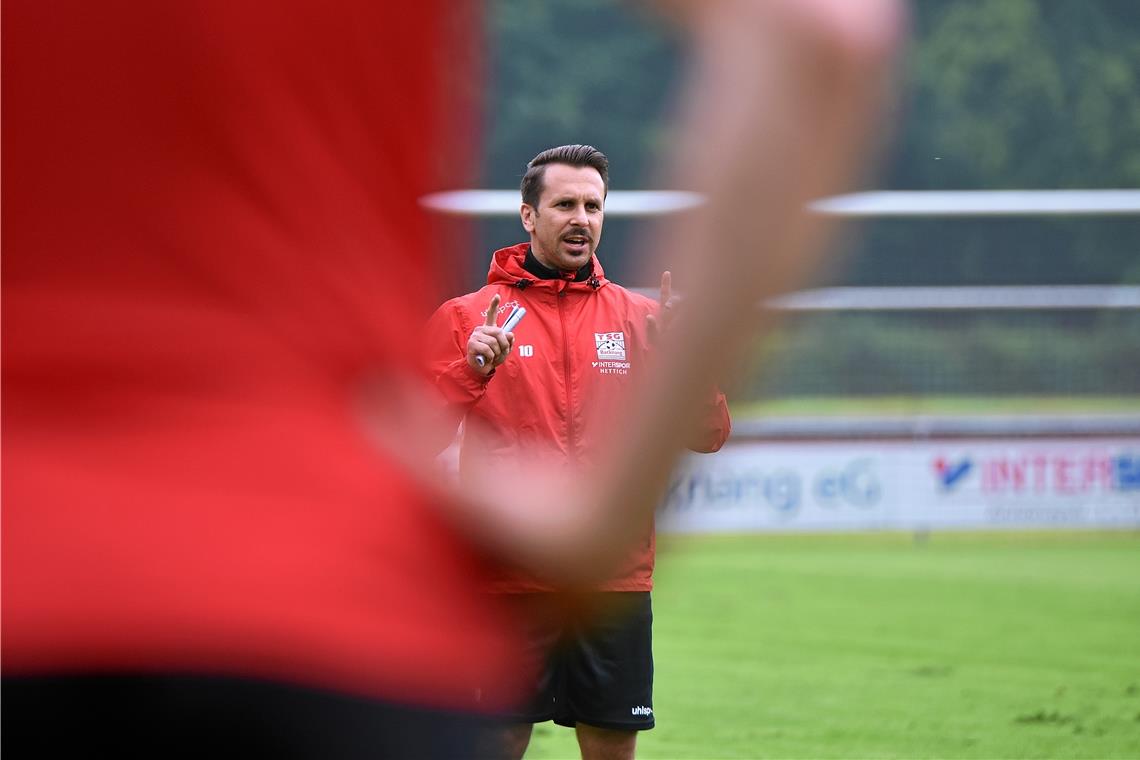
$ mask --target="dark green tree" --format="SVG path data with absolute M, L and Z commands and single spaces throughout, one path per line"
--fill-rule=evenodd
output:
M 900 66 L 900 87 L 884 167 L 867 187 L 926 190 L 965 189 L 1140 188 L 1140 3 L 1136 0 L 918 0 L 913 3 L 912 40 Z M 681 53 L 674 39 L 638 14 L 636 5 L 613 0 L 491 0 L 487 17 L 489 47 L 484 186 L 515 188 L 527 160 L 544 147 L 569 142 L 590 142 L 612 156 L 614 188 L 651 187 Z M 1137 312 L 1069 317 L 1044 312 L 1014 321 L 982 313 L 968 318 L 830 315 L 792 323 L 767 349 L 781 371 L 766 373 L 769 390 L 778 393 L 1028 391 L 1140 393 L 1140 373 L 1113 370 L 1136 362 Z M 892 285 L 1140 283 L 1140 220 L 1131 218 L 1073 218 L 881 220 L 862 225 L 846 236 L 847 257 L 821 279 L 829 284 Z M 606 269 L 622 278 L 636 270 L 630 258 L 630 224 L 610 219 L 602 248 Z M 471 280 L 481 279 L 489 249 L 521 239 L 517 221 L 486 222 Z

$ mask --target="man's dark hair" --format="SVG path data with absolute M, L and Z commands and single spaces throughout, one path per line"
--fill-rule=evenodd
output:
M 546 166 L 550 164 L 563 164 L 575 167 L 588 167 L 597 170 L 603 182 L 603 198 L 608 192 L 608 159 L 602 152 L 592 146 L 575 144 L 561 146 L 545 150 L 533 158 L 527 165 L 527 170 L 522 179 L 520 187 L 523 202 L 536 209 L 544 187 L 543 180 Z

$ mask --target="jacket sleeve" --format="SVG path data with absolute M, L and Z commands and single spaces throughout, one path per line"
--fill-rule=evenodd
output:
M 703 453 L 710 453 L 718 451 L 728 438 L 731 432 L 731 421 L 724 393 L 718 389 L 712 397 L 706 402 L 700 428 L 688 443 L 688 448 L 694 452 Z
M 466 347 L 468 338 L 473 327 L 459 302 L 452 300 L 441 306 L 429 319 L 422 335 L 423 365 L 428 381 L 437 392 L 436 398 L 440 406 L 439 414 L 457 427 L 467 413 L 484 395 L 490 378 L 496 373 L 494 369 L 486 376 L 480 375 L 469 366 L 466 359 Z

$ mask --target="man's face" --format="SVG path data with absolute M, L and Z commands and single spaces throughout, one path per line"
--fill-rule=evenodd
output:
M 524 203 L 520 212 L 524 229 L 530 234 L 532 250 L 538 261 L 550 268 L 566 271 L 577 270 L 590 260 L 600 242 L 604 212 L 604 184 L 598 171 L 589 167 L 575 167 L 563 164 L 551 164 L 546 166 L 543 178 L 543 190 L 536 209 Z

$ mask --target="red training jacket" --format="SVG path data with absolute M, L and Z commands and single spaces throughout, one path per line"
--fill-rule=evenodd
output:
M 567 463 L 590 463 L 641 372 L 648 369 L 647 317 L 659 309 L 658 303 L 609 281 L 595 256 L 592 277 L 582 282 L 537 279 L 523 268 L 529 242 L 496 251 L 492 260 L 485 288 L 448 301 L 438 308 L 428 323 L 426 342 L 430 370 L 442 395 L 465 419 L 460 460 L 461 476 L 472 450 L 479 451 L 482 466 L 489 460 L 509 471 L 520 454 L 546 450 Z M 473 329 L 484 322 L 491 298 L 497 293 L 500 297 L 498 325 L 516 304 L 527 308 L 527 315 L 515 330 L 515 345 L 508 360 L 485 378 L 470 368 L 466 359 L 466 343 Z M 651 591 L 655 549 L 653 525 L 646 526 L 646 539 L 611 580 L 599 586 L 604 591 Z M 728 437 L 731 424 L 724 394 L 718 391 L 711 400 L 699 438 L 689 443 L 693 451 L 716 452 Z M 550 587 L 536 579 L 515 574 L 492 583 L 492 590 L 507 592 L 551 591 Z M 535 494 L 535 508 L 542 508 L 542 494 Z

